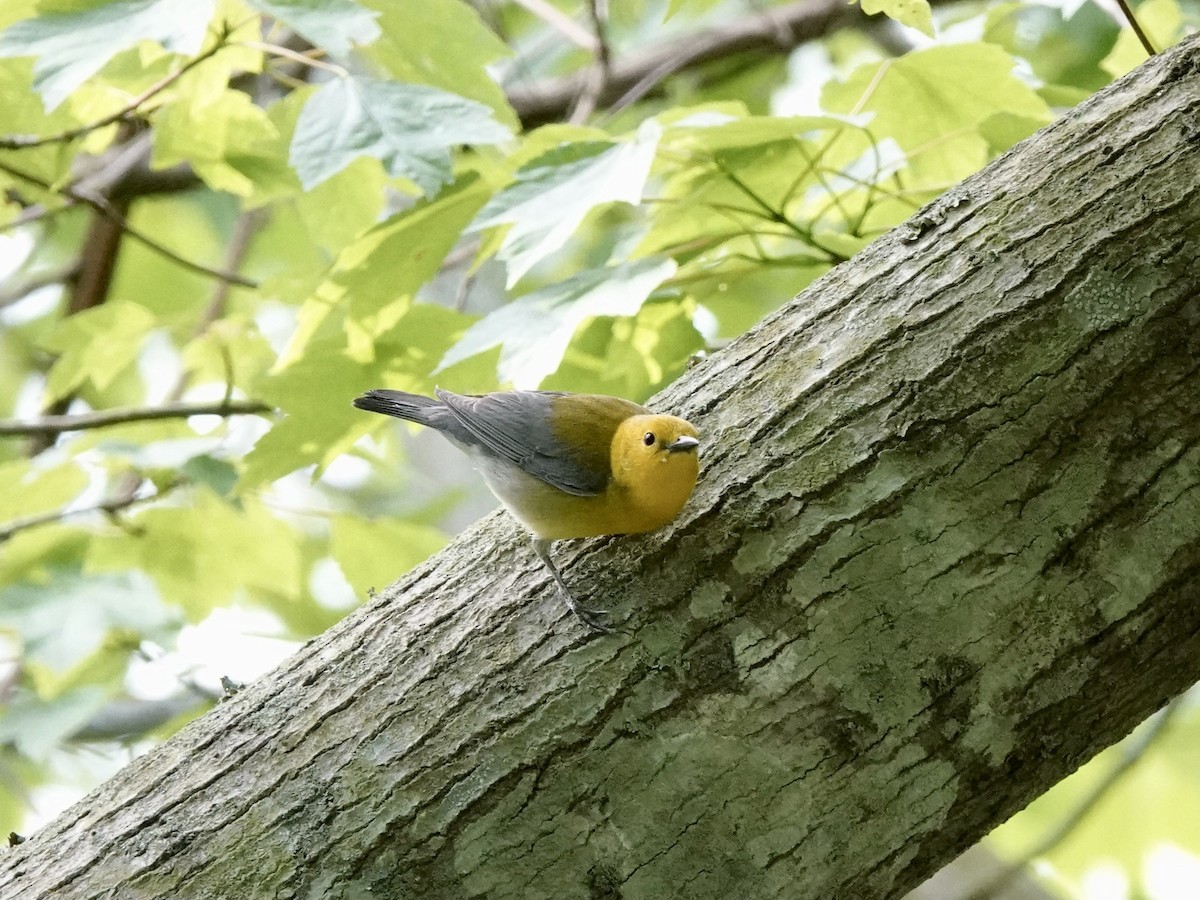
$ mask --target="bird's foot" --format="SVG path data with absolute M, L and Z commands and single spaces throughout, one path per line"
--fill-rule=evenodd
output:
M 607 610 L 595 609 L 583 606 L 576 601 L 569 593 L 564 592 L 565 599 L 569 607 L 583 624 L 595 631 L 603 633 L 614 633 L 616 629 L 602 620 L 610 614 Z

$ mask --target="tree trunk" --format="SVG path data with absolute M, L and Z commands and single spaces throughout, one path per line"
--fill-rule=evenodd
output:
M 597 540 L 557 550 L 583 602 L 610 607 L 626 631 L 597 637 L 572 620 L 515 525 L 494 516 L 265 677 L 129 767 L 0 862 L 0 896 L 174 898 L 874 898 L 900 895 L 1200 677 L 1200 39 L 1155 59 L 958 187 L 684 378 L 657 405 L 693 420 L 704 434 L 702 483 L 675 528 L 647 537 Z

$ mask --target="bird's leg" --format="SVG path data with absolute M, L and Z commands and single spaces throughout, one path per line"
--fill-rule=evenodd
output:
M 608 611 L 592 609 L 583 606 L 575 600 L 552 560 L 549 551 L 552 543 L 550 540 L 534 537 L 532 543 L 536 554 L 549 570 L 557 584 L 567 605 L 584 624 L 593 630 L 611 634 L 615 629 L 602 621 L 602 617 L 606 616 Z

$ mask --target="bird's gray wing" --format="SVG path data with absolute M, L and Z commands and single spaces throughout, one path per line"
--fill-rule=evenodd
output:
M 555 434 L 552 425 L 552 401 L 566 395 L 555 392 L 529 391 L 498 392 L 475 397 L 459 395 L 439 389 L 436 393 L 438 398 L 453 415 L 456 421 L 483 449 L 512 463 L 525 472 L 565 492 L 579 496 L 594 496 L 604 491 L 609 481 L 608 447 L 602 448 L 603 466 L 598 455 L 573 453 Z

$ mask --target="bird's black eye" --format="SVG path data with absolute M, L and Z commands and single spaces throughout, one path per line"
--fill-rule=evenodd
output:
M 647 446 L 653 446 L 656 440 L 655 435 L 651 432 L 646 432 L 643 438 L 643 443 Z

